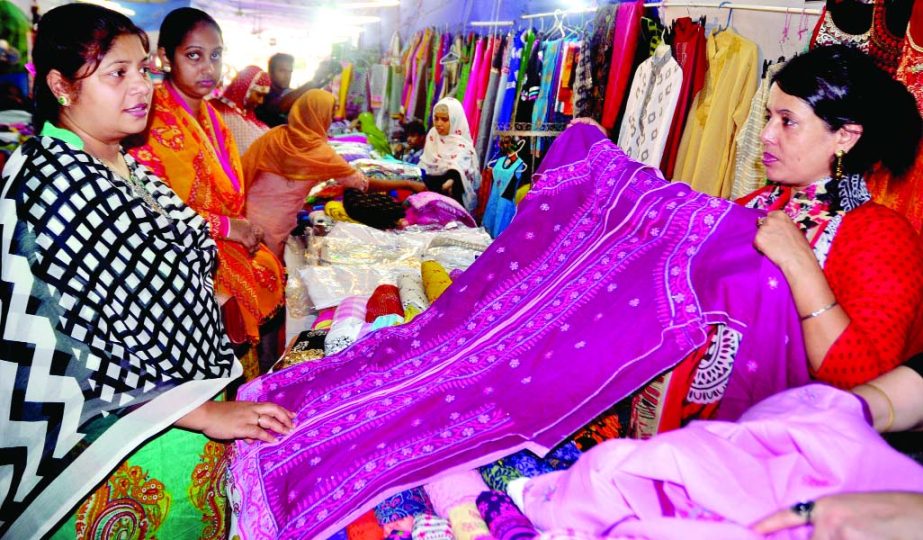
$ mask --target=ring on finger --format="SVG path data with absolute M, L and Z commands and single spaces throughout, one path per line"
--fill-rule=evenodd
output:
M 262 415 L 260 414 L 258 414 L 258 417 L 256 423 L 258 427 L 262 427 L 261 424 Z
M 814 501 L 809 500 L 807 501 L 800 501 L 791 506 L 791 510 L 796 514 L 804 519 L 806 524 L 812 523 L 812 515 L 815 505 Z
M 765 217 L 761 217 L 756 220 L 757 227 L 762 227 L 766 222 L 767 218 Z

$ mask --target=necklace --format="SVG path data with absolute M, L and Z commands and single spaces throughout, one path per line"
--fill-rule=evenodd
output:
M 121 175 L 113 165 L 112 163 L 101 159 L 100 160 L 109 170 L 112 176 L 129 187 L 136 197 L 140 198 L 153 210 L 159 214 L 164 215 L 165 211 L 162 207 L 145 188 L 142 182 L 136 175 L 135 171 L 129 166 L 127 162 L 120 153 L 119 156 L 128 169 L 129 174 L 127 178 Z

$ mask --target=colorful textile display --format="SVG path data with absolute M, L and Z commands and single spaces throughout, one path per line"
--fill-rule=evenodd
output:
M 497 456 L 528 448 L 541 456 L 591 419 L 685 357 L 706 340 L 709 325 L 723 323 L 743 335 L 718 415 L 733 419 L 761 398 L 808 381 L 800 321 L 780 270 L 751 247 L 760 212 L 664 182 L 653 170 L 632 162 L 594 127 L 578 124 L 556 140 L 518 217 L 434 305 L 407 324 L 372 333 L 339 355 L 264 377 L 240 387 L 238 399 L 268 399 L 297 412 L 295 431 L 275 444 L 236 444 L 231 474 L 241 493 L 239 528 L 242 539 L 325 537 L 388 496 L 414 485 L 425 485 L 446 471 L 470 470 Z M 613 323 L 631 319 L 634 332 L 612 332 Z
M 495 491 L 487 491 L 478 496 L 477 501 L 478 510 L 487 525 L 492 536 L 498 540 L 525 540 L 536 537 L 538 532 L 528 519 L 522 513 L 506 493 Z

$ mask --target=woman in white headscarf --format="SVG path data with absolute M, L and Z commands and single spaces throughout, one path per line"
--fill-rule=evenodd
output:
M 477 205 L 477 194 L 480 184 L 480 166 L 470 133 L 468 122 L 462 104 L 454 98 L 442 98 L 435 106 L 433 113 L 433 126 L 428 133 L 424 149 L 419 164 L 425 171 L 424 180 L 429 190 L 445 194 L 460 202 L 471 213 Z

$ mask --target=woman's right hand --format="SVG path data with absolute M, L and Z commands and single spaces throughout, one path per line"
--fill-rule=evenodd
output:
M 275 442 L 276 438 L 269 431 L 284 435 L 290 433 L 294 426 L 295 414 L 276 404 L 267 402 L 233 401 L 208 401 L 176 422 L 176 426 L 200 432 L 213 439 L 224 440 L 244 439 L 249 442 L 253 440 L 261 440 L 265 442 Z
M 228 240 L 242 244 L 249 252 L 251 256 L 256 253 L 263 238 L 263 230 L 258 226 L 254 225 L 249 221 L 245 219 L 236 219 L 232 218 L 230 221 L 230 226 L 227 238 Z

